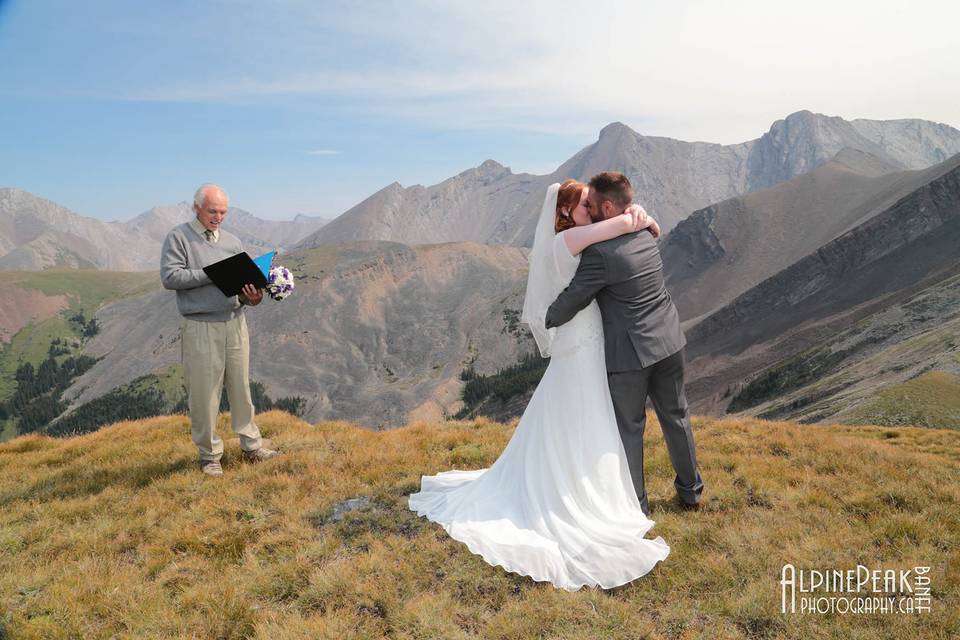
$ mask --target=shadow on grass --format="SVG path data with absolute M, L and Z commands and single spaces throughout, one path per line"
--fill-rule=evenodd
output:
M 90 466 L 68 469 L 42 478 L 31 485 L 20 487 L 0 493 L 0 505 L 8 505 L 16 501 L 25 499 L 43 501 L 75 498 L 96 495 L 108 488 L 141 489 L 151 484 L 157 480 L 193 467 L 196 461 L 192 458 L 180 458 L 167 461 L 139 461 L 123 466 L 112 463 L 108 466 Z

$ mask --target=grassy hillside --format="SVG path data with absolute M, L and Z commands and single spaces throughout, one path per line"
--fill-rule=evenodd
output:
M 370 432 L 345 423 L 307 424 L 280 412 L 260 415 L 261 430 L 287 455 L 258 467 L 241 463 L 224 416 L 219 427 L 227 443 L 224 479 L 207 479 L 198 472 L 186 417 L 174 416 L 118 424 L 76 439 L 58 440 L 30 434 L 0 446 L 0 638 L 616 638 L 949 638 L 960 634 L 960 432 L 906 427 L 804 426 L 755 420 L 694 420 L 706 493 L 701 512 L 680 512 L 671 500 L 673 472 L 654 416 L 647 437 L 647 477 L 655 529 L 671 546 L 671 555 L 648 575 L 619 589 L 565 592 L 486 564 L 434 524 L 408 511 L 405 497 L 419 487 L 420 476 L 447 469 L 488 467 L 507 443 L 514 427 L 485 421 L 418 424 L 388 432 Z M 930 565 L 934 610 L 920 615 L 781 615 L 778 573 L 786 561 L 805 568 L 902 568 Z M 365 495 L 370 503 L 339 520 L 332 519 L 334 504 Z
M 158 275 L 154 272 L 114 272 L 68 269 L 55 269 L 39 272 L 0 272 L 0 278 L 11 298 L 6 301 L 7 305 L 25 304 L 20 298 L 24 292 L 39 292 L 42 296 L 63 297 L 64 307 L 56 312 L 53 307 L 44 305 L 42 310 L 30 308 L 28 302 L 26 313 L 29 322 L 17 329 L 8 342 L 0 342 L 0 402 L 6 401 L 15 393 L 17 385 L 14 375 L 19 365 L 28 362 L 36 366 L 46 358 L 52 341 L 62 339 L 67 344 L 78 346 L 71 351 L 77 352 L 84 338 L 82 325 L 76 320 L 81 317 L 90 322 L 99 307 L 110 301 L 150 290 L 158 285 Z M 16 435 L 15 420 L 0 420 L 0 443 Z
M 109 301 L 145 292 L 157 287 L 159 280 L 158 274 L 154 272 L 115 272 L 84 270 L 50 270 L 38 272 L 0 272 L 3 282 L 21 289 L 38 291 L 48 296 L 65 296 L 67 305 L 66 309 L 49 317 L 39 317 L 13 335 L 9 343 L 0 344 L 0 400 L 8 398 L 15 388 L 12 376 L 20 362 L 29 362 L 36 365 L 46 358 L 51 341 L 56 338 L 80 339 L 81 335 L 76 324 L 70 322 L 69 318 L 79 313 L 90 319 L 99 307 Z M 17 300 L 9 300 L 5 304 L 16 304 Z
M 837 417 L 845 423 L 864 423 L 891 425 L 912 425 L 960 429 L 960 378 L 948 372 L 940 371 L 931 371 L 905 383 L 881 389 L 871 401 Z
M 85 310 L 88 316 L 105 302 L 129 295 L 146 292 L 159 286 L 159 272 L 128 272 L 64 269 L 33 272 L 21 271 L 1 272 L 6 281 L 25 288 L 35 288 L 48 295 L 66 294 L 70 302 L 70 309 L 74 311 Z

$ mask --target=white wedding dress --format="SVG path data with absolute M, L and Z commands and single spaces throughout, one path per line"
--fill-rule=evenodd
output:
M 656 524 L 642 512 L 632 481 L 619 433 L 607 382 L 601 315 L 595 300 L 568 323 L 551 331 L 550 350 L 551 360 L 504 451 L 490 468 L 475 470 L 452 470 L 421 478 L 421 490 L 408 496 L 410 509 L 436 523 L 488 563 L 573 592 L 585 586 L 617 587 L 645 574 L 670 553 L 663 538 L 647 539 L 643 536 Z M 571 255 L 560 232 L 550 240 L 554 268 L 547 297 L 567 286 L 580 260 Z

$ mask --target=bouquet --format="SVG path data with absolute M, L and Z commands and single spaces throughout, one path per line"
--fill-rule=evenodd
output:
M 280 266 L 275 266 L 269 269 L 268 282 L 265 288 L 267 292 L 273 299 L 278 301 L 283 299 L 289 295 L 293 290 L 294 286 L 294 280 L 292 274 L 286 267 Z

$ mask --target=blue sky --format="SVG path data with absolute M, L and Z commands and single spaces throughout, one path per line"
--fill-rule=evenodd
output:
M 215 181 L 227 188 L 232 204 L 267 218 L 287 218 L 299 213 L 335 216 L 387 184 L 433 184 L 491 157 L 519 172 L 546 173 L 593 140 L 603 126 L 618 119 L 643 134 L 727 144 L 757 138 L 776 120 L 800 108 L 850 118 L 923 118 L 960 127 L 960 81 L 954 32 L 960 13 L 953 2 L 654 2 L 309 2 L 262 0 L 133 2 L 127 1 L 0 0 L 0 185 L 23 188 L 81 213 L 107 219 L 127 219 L 153 206 L 188 199 L 199 182 Z

